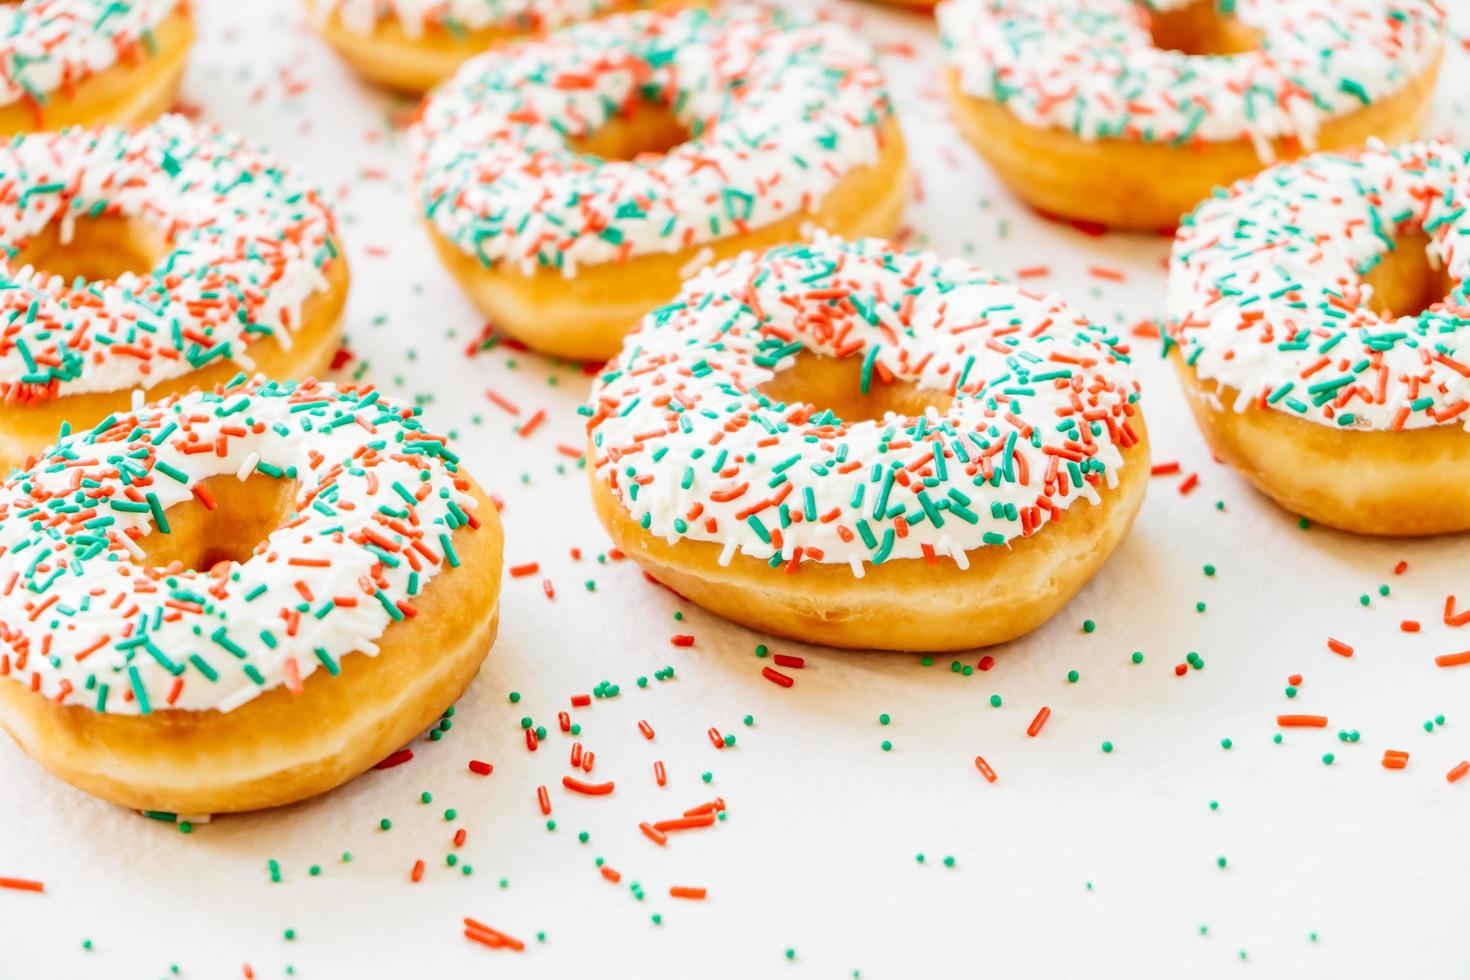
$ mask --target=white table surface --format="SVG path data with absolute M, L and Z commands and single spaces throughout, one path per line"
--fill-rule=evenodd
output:
M 1180 474 L 1155 478 L 1134 531 L 1092 584 L 1048 626 L 998 651 L 991 671 L 952 672 L 950 657 L 840 653 L 767 638 L 727 624 L 645 581 L 633 563 L 599 561 L 609 542 L 589 509 L 578 448 L 587 380 L 581 368 L 500 347 L 467 358 L 482 323 L 432 256 L 412 205 L 401 124 L 412 106 L 361 86 L 307 30 L 295 0 L 199 0 L 201 34 L 182 95 L 203 117 L 243 131 L 315 177 L 338 209 L 354 279 L 346 323 L 355 369 L 395 396 L 423 400 L 431 423 L 455 431 L 473 472 L 505 501 L 508 565 L 539 562 L 540 572 L 504 581 L 502 635 L 440 741 L 416 740 L 413 761 L 284 811 L 220 819 L 190 833 L 99 802 L 47 776 L 6 740 L 0 752 L 0 874 L 43 880 L 45 894 L 0 890 L 0 978 L 131 977 L 305 977 L 795 976 L 1460 976 L 1470 973 L 1463 904 L 1470 875 L 1470 778 L 1451 786 L 1444 774 L 1470 752 L 1470 668 L 1437 669 L 1433 656 L 1470 647 L 1470 632 L 1443 625 L 1444 596 L 1458 589 L 1470 606 L 1464 538 L 1375 542 L 1299 525 L 1210 458 L 1151 339 L 1136 338 L 1156 462 L 1179 461 Z M 881 45 L 917 172 L 908 240 L 1006 272 L 1048 265 L 1042 284 L 1100 321 L 1128 329 L 1162 311 L 1164 238 L 1088 235 L 1037 218 L 1008 196 L 952 128 L 939 92 L 931 22 L 851 3 L 833 9 Z M 556 713 L 606 679 L 622 693 L 573 712 L 612 796 L 578 797 L 560 787 L 572 739 L 556 731 Z M 1440 87 L 1434 134 L 1465 133 L 1470 56 L 1457 33 Z M 656 847 L 636 829 L 720 795 L 728 819 Z M 807 658 L 791 690 L 764 681 L 755 645 Z M 525 952 L 483 948 L 460 935 L 467 914 L 526 941 Z M 1289 711 L 1327 714 L 1328 729 L 1278 732 L 1274 716 Z M 522 715 L 554 730 L 537 753 L 525 750 Z M 707 886 L 704 903 L 669 898 L 670 885 Z M 555 830 L 537 810 L 536 785 L 550 786 Z M 1411 752 L 1407 770 L 1381 768 L 1384 748 Z M 734 749 L 714 750 L 708 727 L 739 736 Z M 1039 738 L 1024 733 L 1041 705 L 1053 711 Z M 1328 652 L 1329 634 L 1357 648 L 1351 660 Z M 525 439 L 515 429 L 540 408 L 547 418 Z M 975 771 L 977 753 L 1000 774 L 992 785 Z M 521 409 L 515 416 L 485 397 L 490 388 Z M 488 778 L 467 771 L 472 757 L 495 764 Z M 616 885 L 599 875 L 597 857 L 623 875 Z M 1174 675 L 1191 650 L 1206 667 Z M 667 788 L 654 785 L 653 761 L 666 763 Z M 1295 700 L 1283 693 L 1294 673 L 1304 676 Z

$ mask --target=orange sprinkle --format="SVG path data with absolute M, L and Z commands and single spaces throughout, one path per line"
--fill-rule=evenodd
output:
M 1421 627 L 1419 622 L 1414 620 L 1403 620 L 1400 625 L 1401 631 L 1408 633 L 1415 633 L 1419 632 Z
M 423 859 L 415 860 L 411 873 L 411 881 L 417 883 L 422 880 L 425 866 Z
M 1328 723 L 1328 717 L 1317 715 L 1299 715 L 1285 714 L 1277 716 L 1277 722 L 1279 727 L 1310 727 L 1325 728 Z
M 1470 651 L 1462 651 L 1464 652 L 1440 655 L 1435 658 L 1436 665 L 1440 667 L 1452 667 L 1466 664 L 1470 664 Z
M 666 846 L 667 842 L 667 835 L 646 822 L 641 822 L 639 826 L 640 831 L 651 840 L 660 846 Z
M 509 935 L 470 917 L 464 917 L 465 937 L 494 948 L 508 948 L 518 952 L 524 950 L 525 946 L 523 942 Z
M 10 877 L 0 877 L 0 888 L 12 890 L 27 891 L 39 893 L 44 892 L 44 884 L 39 881 Z
M 544 420 L 546 416 L 545 408 L 536 411 L 519 429 L 518 434 L 523 438 L 529 437 L 539 426 Z
M 1329 650 L 1344 657 L 1349 657 L 1353 656 L 1354 651 L 1353 647 L 1334 638 L 1328 637 L 1327 644 Z
M 977 768 L 983 777 L 990 783 L 994 783 L 998 779 L 997 775 L 993 769 L 982 756 L 977 755 L 974 761 Z
M 522 577 L 528 575 L 535 574 L 539 569 L 539 563 L 535 562 L 531 562 L 523 564 L 509 567 L 508 572 L 513 577 Z
M 702 900 L 706 898 L 707 894 L 707 889 L 703 887 L 673 886 L 668 890 L 671 897 L 676 898 L 696 900 Z
M 1446 778 L 1448 782 L 1453 783 L 1457 782 L 1468 772 L 1470 772 L 1470 761 L 1461 761 L 1446 774 Z
M 660 821 L 654 823 L 652 827 L 661 832 L 665 832 L 699 828 L 711 826 L 717 820 L 713 812 L 706 814 Z
M 620 881 L 621 877 L 619 872 L 607 865 L 603 865 L 600 869 L 601 875 L 610 882 L 616 883 Z
M 1390 749 L 1385 751 L 1382 760 L 1382 767 L 1392 769 L 1404 769 L 1407 765 L 1409 758 L 1409 753 L 1403 751 Z
M 1051 710 L 1048 706 L 1043 706 L 1032 721 L 1027 730 L 1027 735 L 1033 737 L 1039 734 L 1051 714 Z
M 569 776 L 564 776 L 562 781 L 564 786 L 568 789 L 582 794 L 600 796 L 612 793 L 615 785 L 613 781 L 597 784 L 587 783 Z
M 654 773 L 657 785 L 661 787 L 665 786 L 666 782 L 666 772 L 662 760 L 654 762 Z

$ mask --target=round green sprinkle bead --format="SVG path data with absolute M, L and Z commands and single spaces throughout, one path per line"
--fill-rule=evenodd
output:
M 1295 698 L 1299 690 L 1294 686 L 1287 686 L 1285 689 L 1285 694 L 1287 698 Z
M 341 856 L 341 863 L 350 863 L 353 859 L 353 854 L 349 851 L 344 851 Z
M 1222 869 L 1227 866 L 1227 860 L 1225 856 L 1221 856 L 1217 858 L 1217 866 Z
M 656 925 L 660 925 L 662 922 L 662 917 L 660 913 L 655 913 L 651 915 L 651 921 Z
M 755 648 L 755 655 L 762 658 L 768 656 L 769 650 L 765 644 L 758 644 Z
M 1066 678 L 1069 683 L 1076 683 L 1080 678 L 1080 673 L 1074 669 L 1068 671 Z
M 578 841 L 585 844 L 590 840 L 590 834 L 585 830 L 578 833 Z
M 298 935 L 294 929 L 295 928 L 287 928 L 283 934 L 285 941 L 294 941 Z
M 392 822 L 391 819 L 385 817 L 380 820 L 379 825 L 380 829 L 384 831 L 390 830 L 392 826 Z
M 1228 737 L 1220 739 L 1220 744 L 1223 749 L 1228 750 L 1233 747 L 1233 740 Z
M 916 855 L 916 862 L 922 865 L 925 861 L 925 856 L 922 852 L 917 854 Z
M 1142 663 L 1144 659 L 1144 654 L 1140 651 L 1134 651 L 1131 656 L 1131 662 L 1136 665 Z
M 425 791 L 420 794 L 420 803 L 427 804 L 432 802 L 432 795 L 430 791 Z
M 452 867 L 456 866 L 458 862 L 458 855 L 453 853 L 448 853 L 445 858 L 447 866 Z
M 549 831 L 554 831 L 557 825 L 555 819 L 548 819 L 546 822 L 546 829 Z
M 1329 766 L 1333 764 L 1335 757 L 1332 753 L 1325 753 L 1322 757 L 1323 764 Z
M 949 868 L 953 868 L 955 865 L 955 858 L 952 856 L 946 856 L 943 860 L 945 867 Z
M 1219 805 L 1218 801 L 1212 800 L 1208 804 L 1210 810 L 1214 811 L 1218 810 Z
M 1213 577 L 1216 573 L 1216 567 L 1212 564 L 1205 564 L 1203 567 L 1204 574 L 1208 577 Z
M 91 951 L 94 947 L 93 942 L 90 938 L 87 938 L 82 941 L 82 948 L 87 951 Z
M 322 868 L 318 865 L 311 865 L 308 872 L 311 877 L 320 876 Z
M 523 730 L 530 729 L 533 725 L 533 719 L 528 716 L 523 716 L 520 720 L 520 726 Z
M 521 694 L 517 691 L 511 691 L 508 696 L 509 702 L 513 704 L 518 703 L 521 699 Z
M 1001 696 L 997 694 L 992 694 L 989 699 L 989 703 L 992 707 L 997 708 L 1001 706 L 1002 702 Z
M 878 717 L 879 724 L 885 726 L 889 725 L 891 721 L 891 716 L 887 713 L 881 713 Z
M 752 714 L 746 714 L 742 720 L 744 725 L 748 726 L 754 726 L 755 720 Z
M 701 778 L 704 783 L 710 783 L 713 779 L 713 772 L 706 771 L 701 774 Z
M 785 950 L 785 957 L 789 960 L 794 960 L 796 956 L 796 950 L 793 948 L 789 948 Z
M 572 723 L 569 729 L 569 733 L 573 736 L 577 736 L 581 734 L 582 730 L 580 723 Z
M 1112 741 L 1103 741 L 1101 744 L 1101 748 L 1104 753 L 1111 753 L 1114 747 Z
M 1283 740 L 1283 737 L 1281 733 L 1275 733 L 1273 736 L 1273 742 L 1276 744 L 1282 744 Z
M 887 752 L 891 751 L 892 747 L 892 742 L 889 740 L 883 740 L 880 744 L 882 751 Z
M 1082 628 L 1083 632 L 1089 634 L 1094 632 L 1096 628 L 1095 621 L 1088 619 L 1083 621 Z
M 454 808 L 447 808 L 443 814 L 443 819 L 446 821 L 453 821 L 457 816 L 457 810 Z

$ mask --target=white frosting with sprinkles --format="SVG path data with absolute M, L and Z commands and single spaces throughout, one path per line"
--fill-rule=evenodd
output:
M 999 102 L 1028 125 L 1064 130 L 1088 140 L 1121 139 L 1176 143 L 1251 140 L 1265 160 L 1271 157 L 1270 139 L 1293 136 L 1312 149 L 1321 124 L 1394 94 L 1434 65 L 1443 47 L 1444 16 L 1433 0 L 1220 0 L 1220 5 L 1263 37 L 1259 50 L 1231 56 L 1192 56 L 1153 45 L 1147 8 L 1130 0 L 947 0 L 937 11 L 948 64 L 958 72 L 960 89 L 969 96 Z M 1154 5 L 1162 9 L 1188 5 L 1172 0 Z
M 295 691 L 315 670 L 351 671 L 350 653 L 376 654 L 376 642 L 391 623 L 415 614 L 412 602 L 436 572 L 459 563 L 450 538 L 455 528 L 474 522 L 469 483 L 442 438 L 423 431 L 414 410 L 379 398 L 375 391 L 255 381 L 216 393 L 196 393 L 106 420 L 95 429 L 65 438 L 31 469 L 15 473 L 0 486 L 0 683 L 22 682 L 46 698 L 117 714 L 144 714 L 165 709 L 229 711 L 280 685 Z M 167 533 L 166 509 L 194 497 L 210 502 L 202 481 L 256 474 L 296 482 L 295 511 L 247 561 L 221 563 L 212 570 L 171 572 L 145 565 L 135 541 Z
M 28 98 L 44 105 L 51 93 L 122 63 L 152 55 L 154 43 L 151 30 L 179 7 L 184 0 L 22 0 L 16 3 L 0 3 L 0 104 L 9 104 Z
M 430 29 L 445 31 L 451 36 L 464 32 L 496 28 L 528 33 L 539 33 L 593 18 L 625 4 L 617 0 L 317 0 L 313 10 L 321 21 L 335 13 L 343 27 L 360 33 L 371 34 L 383 20 L 395 20 L 409 37 L 421 37 Z
M 746 254 L 693 277 L 676 300 L 648 316 L 594 386 L 589 413 L 596 479 L 611 487 L 632 518 L 659 537 L 718 543 L 727 562 L 738 551 L 779 566 L 783 561 L 845 563 L 860 577 L 866 563 L 947 555 L 966 567 L 966 552 L 1034 533 L 1079 500 L 1098 502 L 1123 465 L 1122 449 L 1135 443 L 1138 388 L 1123 343 L 1055 298 L 1033 294 L 959 261 L 899 250 L 874 239 L 851 243 L 822 235 L 815 243 Z M 772 403 L 758 389 L 803 352 L 860 359 L 865 382 L 898 379 L 954 397 L 949 408 L 918 416 L 846 423 L 820 407 Z
M 138 130 L 107 128 L 18 137 L 0 151 L 0 398 L 32 402 L 72 394 L 149 386 L 225 359 L 249 368 L 248 346 L 268 338 L 289 345 L 291 331 L 299 327 L 302 303 L 328 286 L 323 267 L 338 259 L 332 216 L 309 183 L 230 133 L 196 128 L 180 116 L 168 116 Z M 160 229 L 171 251 L 147 274 L 127 272 L 111 280 L 77 284 L 11 261 L 32 237 L 55 224 L 65 243 L 78 223 L 96 218 L 129 218 Z
M 1377 145 L 1355 154 L 1322 154 L 1270 169 L 1206 202 L 1180 226 L 1171 264 L 1168 338 L 1200 376 L 1239 391 L 1236 411 L 1255 404 L 1325 425 L 1375 430 L 1470 424 L 1470 300 L 1464 284 L 1470 274 L 1470 151 L 1437 142 L 1390 148 Z M 1385 317 L 1371 308 L 1372 290 L 1362 280 L 1403 233 L 1416 231 L 1428 234 L 1428 261 L 1447 272 L 1455 287 L 1446 299 L 1415 315 Z
M 782 14 L 743 8 L 719 18 L 698 9 L 671 15 L 640 13 L 611 17 L 473 59 L 428 99 L 417 127 L 423 213 L 444 236 L 484 263 L 512 262 L 528 274 L 539 267 L 559 268 L 571 276 L 577 266 L 678 251 L 797 215 L 814 206 L 855 167 L 875 164 L 892 106 L 868 45 L 836 25 L 791 23 Z M 608 162 L 573 152 L 566 137 L 586 135 L 642 101 L 668 104 L 693 138 L 658 157 Z

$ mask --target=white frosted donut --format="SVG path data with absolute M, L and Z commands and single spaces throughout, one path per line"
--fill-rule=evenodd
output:
M 1470 526 L 1470 490 L 1454 474 L 1467 475 L 1470 418 L 1470 305 L 1463 287 L 1469 268 L 1470 153 L 1446 144 L 1424 143 L 1348 154 L 1322 154 L 1277 167 L 1206 202 L 1180 228 L 1171 265 L 1168 335 L 1201 422 L 1219 452 L 1287 506 L 1338 526 L 1377 533 L 1413 533 Z
M 416 126 L 421 206 L 435 242 L 490 317 L 531 344 L 585 357 L 607 356 L 640 315 L 672 295 L 690 263 L 749 246 L 795 240 L 807 223 L 836 230 L 892 230 L 903 197 L 904 152 L 883 78 L 867 45 L 835 25 L 793 22 L 780 13 L 742 8 L 722 17 L 697 9 L 672 15 L 630 14 L 560 31 L 542 39 L 475 59 L 426 101 Z M 668 151 L 607 160 L 577 145 L 661 115 L 677 134 Z M 560 323 L 556 302 L 581 302 L 582 326 Z M 525 295 L 544 280 L 543 292 Z
M 113 410 L 127 408 L 134 388 L 157 394 L 220 381 L 242 369 L 296 377 L 324 370 L 337 345 L 348 278 L 331 214 L 310 183 L 231 133 L 195 127 L 181 117 L 169 116 L 134 131 L 110 128 L 24 136 L 0 147 L 0 395 L 0 460 L 16 461 L 48 444 L 62 421 L 88 427 Z M 52 268 L 83 269 L 120 262 L 134 252 L 137 266 L 107 278 L 53 274 Z
M 188 0 L 21 0 L 0 5 L 0 132 L 8 133 L 59 128 L 66 125 L 139 122 L 163 112 L 172 98 L 194 33 Z
M 468 682 L 493 637 L 499 563 L 497 519 L 442 438 L 423 429 L 414 410 L 380 399 L 377 391 L 259 381 L 182 397 L 116 416 L 58 442 L 38 463 L 0 483 L 0 721 L 33 756 L 82 788 L 128 805 L 185 812 L 212 812 L 272 805 L 321 791 L 380 759 L 448 706 L 443 684 Z M 446 612 L 435 589 L 484 592 Z M 483 544 L 471 532 L 484 522 L 493 527 Z M 407 642 L 431 648 L 404 652 Z
M 1174 0 L 1149 4 L 1125 0 L 948 0 L 937 11 L 961 130 L 1022 197 L 1041 209 L 1124 227 L 1170 227 L 1212 189 L 1257 171 L 1263 163 L 1314 149 L 1362 145 L 1368 137 L 1411 139 L 1424 116 L 1444 46 L 1445 14 L 1434 0 Z
M 960 261 L 895 250 L 881 242 L 825 239 L 746 255 L 694 277 L 677 300 L 650 315 L 594 386 L 589 427 L 595 500 L 620 546 L 682 592 L 750 625 L 818 642 L 904 649 L 962 648 L 1006 639 L 1038 625 L 1087 579 L 1132 520 L 1148 472 L 1145 434 L 1125 345 L 1054 298 L 1029 293 Z M 840 584 L 853 608 L 838 605 L 816 621 L 788 611 Z M 788 402 L 764 393 L 788 371 L 827 382 L 792 383 Z M 876 417 L 843 421 L 824 400 Z M 921 407 L 907 414 L 888 411 L 894 382 L 902 404 Z

